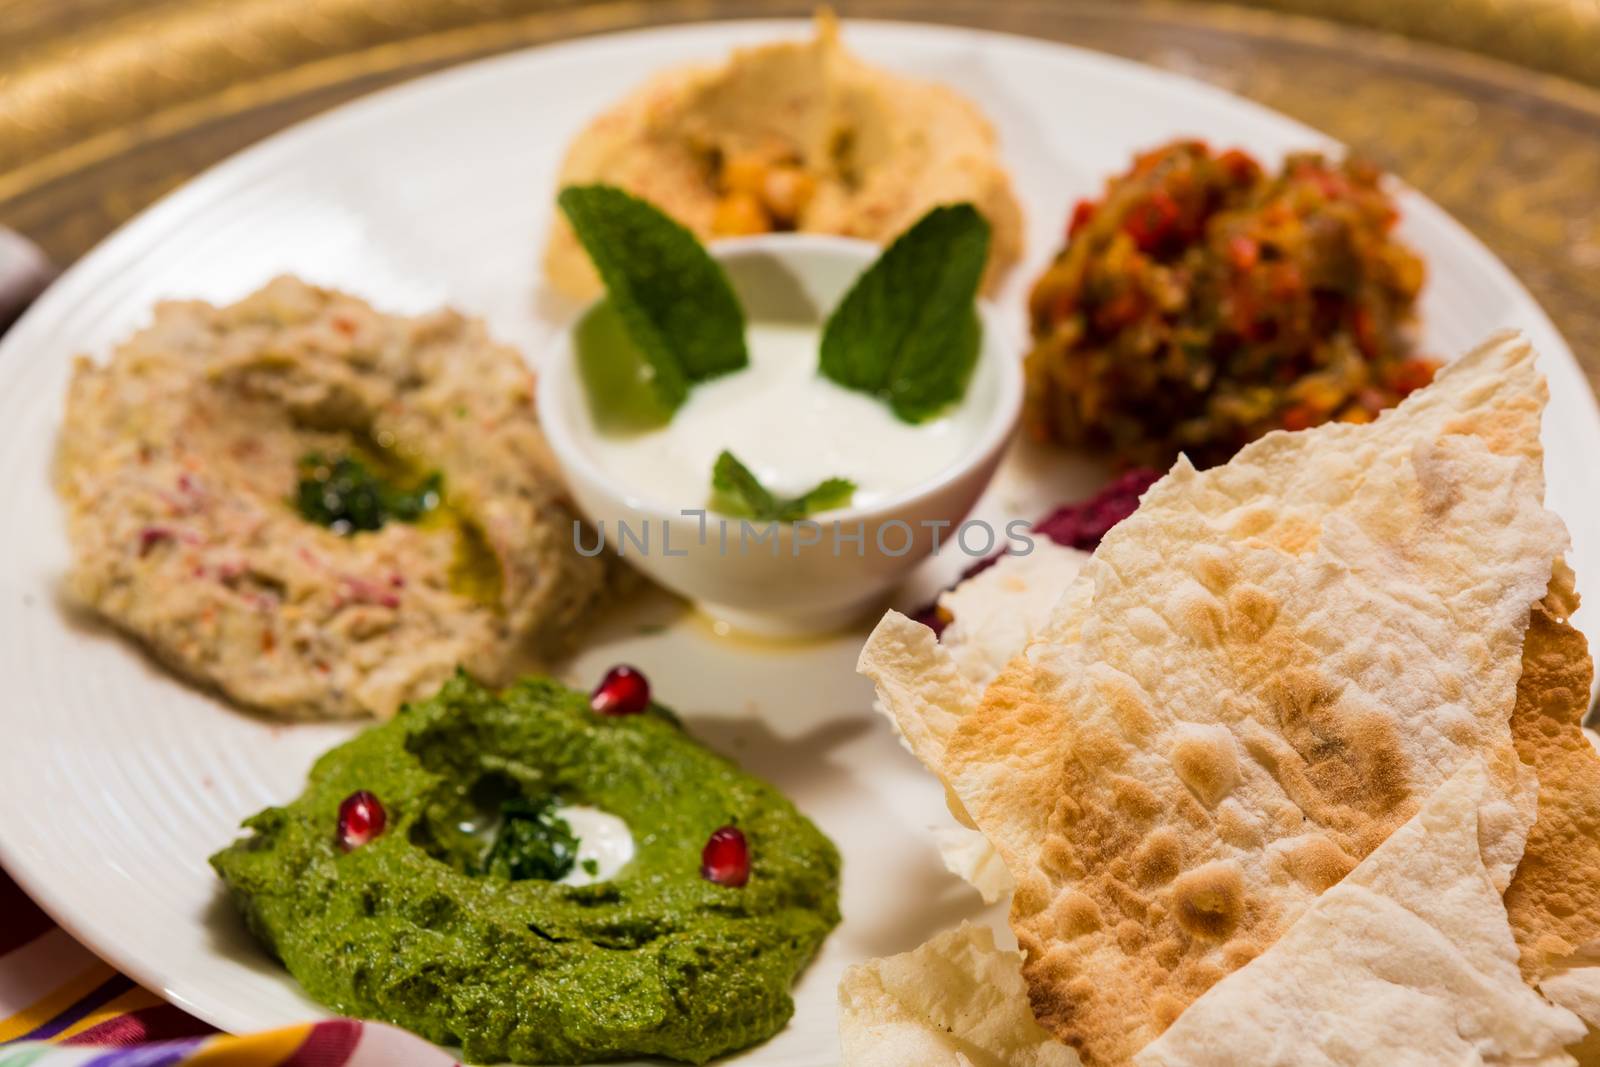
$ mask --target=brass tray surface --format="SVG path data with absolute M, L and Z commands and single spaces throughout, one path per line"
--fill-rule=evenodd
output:
M 1393 170 L 1464 222 L 1507 262 L 1555 319 L 1596 388 L 1600 386 L 1600 89 L 1600 48 L 1600 0 L 1433 0 L 1415 5 L 1373 0 L 1263 0 L 1263 5 L 1348 21 L 1214 4 L 1063 0 L 862 0 L 834 3 L 843 15 L 965 25 L 1036 36 L 1116 54 L 1205 79 L 1318 127 Z M 0 222 L 32 238 L 63 266 L 84 253 L 116 226 L 197 171 L 278 129 L 374 89 L 473 58 L 591 33 L 716 18 L 807 14 L 813 5 L 779 0 L 124 0 L 0 0 Z M 1422 33 L 1475 54 L 1388 32 Z M 1504 56 L 1553 74 L 1491 58 Z

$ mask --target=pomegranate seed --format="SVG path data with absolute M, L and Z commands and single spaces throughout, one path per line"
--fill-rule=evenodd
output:
M 726 826 L 712 832 L 702 852 L 701 877 L 718 885 L 738 888 L 746 885 L 750 872 L 750 857 L 747 841 L 742 831 L 732 826 Z
M 637 714 L 645 711 L 650 702 L 650 690 L 648 681 L 642 673 L 631 666 L 619 665 L 608 671 L 591 694 L 591 708 L 601 715 L 619 716 Z
M 351 794 L 341 802 L 338 814 L 338 842 L 346 852 L 365 845 L 384 832 L 386 825 L 386 811 L 379 798 L 369 791 L 361 790 Z

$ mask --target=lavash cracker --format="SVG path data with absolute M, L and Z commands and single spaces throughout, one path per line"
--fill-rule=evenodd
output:
M 1037 541 L 1029 553 L 1003 556 L 994 564 L 939 595 L 938 609 L 950 620 L 940 640 L 927 627 L 896 614 L 901 625 L 865 650 L 857 669 L 875 679 L 884 679 L 876 706 L 897 725 L 903 720 L 917 727 L 923 719 L 894 713 L 886 702 L 904 698 L 910 689 L 891 683 L 895 677 L 936 679 L 943 696 L 929 706 L 928 729 L 900 736 L 925 765 L 942 757 L 943 743 L 959 714 L 976 707 L 983 688 L 1024 648 L 1035 632 L 1049 619 L 1057 601 L 1088 560 L 1088 554 L 1047 541 Z M 984 903 L 994 903 L 1013 890 L 1015 884 L 989 842 L 967 823 L 934 827 L 934 839 L 946 868 L 978 889 Z
M 936 825 L 931 828 L 932 838 L 946 869 L 976 889 L 985 904 L 994 904 L 1014 893 L 1015 883 L 994 848 L 979 831 L 952 822 L 947 825 Z
M 1050 620 L 1063 592 L 1069 587 L 1091 556 L 1087 553 L 1047 541 L 1036 541 L 1027 554 L 1002 556 L 994 565 L 963 581 L 939 596 L 939 610 L 950 620 L 939 640 L 961 671 L 981 692 L 1026 646 L 1036 632 Z
M 1507 883 L 1532 814 L 1533 778 L 1516 759 L 1507 724 L 1530 604 L 1541 597 L 1566 533 L 1544 508 L 1538 426 L 1546 391 L 1526 341 L 1503 335 L 1461 359 L 1432 385 L 1368 427 L 1339 425 L 1263 438 L 1227 465 L 1201 474 L 1182 461 L 1110 535 L 1058 608 L 1056 619 L 970 713 L 966 679 L 900 673 L 921 666 L 900 620 L 885 619 L 862 658 L 878 663 L 880 690 L 918 753 L 954 790 L 957 813 L 975 817 L 1020 883 L 1013 910 L 1035 1015 L 1094 1064 L 1124 1064 L 1210 985 L 1266 949 L 1308 905 L 1415 812 L 1419 803 L 1469 756 L 1484 760 L 1495 788 L 1479 815 L 1486 868 L 1496 888 Z
M 1569 1050 L 1583 1066 L 1600 1065 L 1600 759 L 1580 724 L 1588 703 L 1593 668 L 1585 637 L 1566 621 L 1578 606 L 1570 569 L 1560 564 L 1545 600 L 1535 607 L 1523 649 L 1523 668 L 1511 721 L 1519 755 L 1536 770 L 1539 780 L 1539 810 L 1523 856 L 1504 899 L 1520 951 L 1520 966 L 1525 979 L 1536 984 L 1551 1001 L 1575 1012 L 1588 1026 L 1586 1038 Z
M 1538 814 L 1502 906 L 1491 906 L 1475 888 L 1480 879 L 1459 842 L 1448 857 L 1439 852 L 1448 843 L 1434 833 L 1417 849 L 1416 818 L 1326 894 L 1262 957 L 1217 984 L 1135 1059 L 1143 1067 L 1199 1067 L 1212 1063 L 1344 1064 L 1382 1053 L 1384 1063 L 1567 1063 L 1554 1053 L 1564 1041 L 1580 1065 L 1600 1063 L 1600 759 L 1580 725 L 1590 693 L 1592 666 L 1586 638 L 1566 621 L 1578 607 L 1571 569 L 1561 562 L 1544 599 L 1534 607 L 1526 635 L 1511 725 L 1519 756 L 1539 775 Z M 1456 950 L 1443 958 L 1425 942 L 1416 944 L 1351 887 L 1377 890 L 1434 926 Z M 1585 1024 L 1585 1033 L 1552 1022 L 1548 1009 L 1512 988 L 1502 961 L 1508 940 L 1495 913 L 1503 911 L 1522 977 Z M 1545 1040 L 1523 1043 L 1521 1056 L 1511 1054 L 1503 1040 L 1453 1031 L 1451 1020 L 1484 1021 L 1532 1026 L 1518 1031 L 1530 1039 L 1549 1026 Z M 1436 880 L 1453 869 L 1475 887 L 1462 903 L 1482 912 L 1484 928 L 1455 923 L 1456 913 L 1440 909 L 1452 894 Z M 1480 984 L 1460 981 L 1459 963 L 1493 952 L 1493 984 L 1507 999 L 1497 1006 L 1480 999 Z M 1369 966 L 1381 958 L 1421 988 L 1398 988 Z M 1480 1058 L 1455 1046 L 1463 1036 L 1488 1049 Z M 1455 781 L 1436 794 L 1437 805 Z M 1376 878 L 1382 868 L 1389 890 Z
M 990 928 L 965 922 L 960 928 L 942 933 L 913 951 L 852 966 L 845 973 L 839 987 L 840 1021 L 843 1067 L 1080 1067 L 1077 1054 L 1051 1037 L 1029 1014 L 1018 953 L 997 948 Z
M 1581 1067 L 1600 1064 L 1600 941 L 1582 945 L 1600 913 L 1591 897 L 1600 890 L 1600 836 L 1591 825 L 1600 809 L 1600 759 L 1578 725 L 1588 701 L 1591 667 L 1586 640 L 1566 621 L 1578 606 L 1571 570 L 1560 563 L 1545 599 L 1535 607 L 1527 634 L 1511 727 L 1521 756 L 1540 772 L 1539 814 L 1502 906 L 1480 889 L 1486 876 L 1474 834 L 1476 807 L 1465 802 L 1485 785 L 1481 765 L 1473 760 L 1436 793 L 1428 806 L 1449 816 L 1442 835 L 1417 816 L 1323 897 L 1266 954 L 1212 988 L 1136 1059 L 1150 1067 L 1197 1067 L 1209 1063 L 1358 1063 L 1379 1055 L 1384 1063 L 1527 1062 L 1501 1054 L 1518 1041 L 1537 1050 L 1533 1062 L 1567 1063 L 1554 1053 L 1572 1036 L 1571 1021 L 1562 1018 L 1542 1044 L 1520 1028 L 1512 1041 L 1456 1028 L 1455 1019 L 1491 1021 L 1553 1023 L 1549 1010 L 1506 981 L 1505 947 L 1514 926 L 1522 971 L 1530 982 L 1541 971 L 1540 992 L 1588 1025 L 1588 1036 L 1566 1048 Z M 1371 964 L 1380 947 L 1401 960 L 1414 984 L 1394 983 Z M 1408 1016 L 1441 1024 L 1393 1029 L 1397 999 L 1422 1004 L 1424 1014 Z M 1429 874 L 1457 878 L 1465 892 L 1441 893 L 1423 881 Z M 1461 1052 L 1462 1040 L 1481 1037 L 1491 1052 Z M 1441 944 L 1429 929 L 1462 950 L 1444 952 L 1445 967 L 1436 966 Z M 1473 942 L 1472 916 L 1480 916 L 1487 941 Z M 920 1049 L 914 1040 L 890 1040 L 893 1049 Z M 1382 1025 L 1371 1030 L 1359 1016 L 1371 1011 Z M 1255 1046 L 1276 1029 L 1276 1040 L 1264 1051 Z M 1312 949 L 1296 957 L 1297 938 Z M 1376 939 L 1361 940 L 1373 925 L 1380 931 Z M 973 955 L 1002 952 L 985 945 Z M 1352 1033 L 1371 1039 L 1352 1044 Z
M 1348 1067 L 1382 1064 L 1388 1067 L 1507 1065 L 1553 1067 L 1575 1063 L 1562 1047 L 1582 1037 L 1585 1028 L 1574 1014 L 1548 1003 L 1522 981 L 1507 915 L 1480 848 L 1478 805 L 1498 800 L 1480 761 L 1470 758 L 1422 807 L 1339 883 L 1322 894 L 1268 950 L 1203 994 L 1159 1037 L 1134 1057 L 1138 1067 Z
M 1533 611 L 1523 650 L 1523 667 L 1510 724 L 1520 757 L 1535 769 L 1539 782 L 1537 819 L 1529 835 L 1525 852 L 1504 898 L 1521 953 L 1523 976 L 1534 982 L 1600 938 L 1600 760 L 1580 726 L 1587 706 L 1593 670 L 1585 637 L 1566 621 L 1577 605 L 1571 570 L 1560 565 L 1548 596 Z
M 1587 961 L 1573 966 L 1559 968 L 1539 982 L 1539 989 L 1550 1002 L 1572 1011 L 1587 1025 L 1587 1033 L 1582 1040 L 1566 1048 L 1581 1067 L 1600 1067 L 1600 946 L 1590 946 L 1589 951 L 1581 958 Z

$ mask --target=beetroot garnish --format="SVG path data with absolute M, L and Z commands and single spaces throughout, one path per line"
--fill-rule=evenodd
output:
M 621 716 L 642 713 L 650 704 L 650 687 L 643 673 L 628 665 L 619 665 L 608 671 L 591 694 L 590 706 L 598 715 Z
M 1034 533 L 1043 535 L 1058 544 L 1086 551 L 1093 551 L 1111 528 L 1137 510 L 1140 496 L 1162 476 L 1161 472 L 1145 468 L 1138 468 L 1123 473 L 1088 500 L 1058 508 L 1034 526 Z
M 1047 538 L 1057 544 L 1085 551 L 1093 551 L 1111 528 L 1137 510 L 1140 496 L 1162 476 L 1161 472 L 1146 468 L 1136 468 L 1123 473 L 1088 499 L 1059 507 L 1033 525 L 1030 534 Z M 913 617 L 941 635 L 949 620 L 940 615 L 936 601 L 921 608 Z M 996 563 L 1005 553 L 1000 552 L 979 561 L 962 572 L 961 581 L 972 577 Z
M 347 852 L 365 845 L 383 833 L 387 822 L 386 810 L 377 796 L 365 789 L 351 794 L 342 801 L 339 808 L 337 834 L 340 847 Z
M 725 826 L 712 833 L 702 851 L 701 876 L 712 883 L 728 887 L 738 888 L 747 885 L 750 872 L 750 855 L 747 841 L 742 831 L 732 826 Z

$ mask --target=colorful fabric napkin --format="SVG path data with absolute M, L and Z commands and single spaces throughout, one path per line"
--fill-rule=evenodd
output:
M 315 1022 L 244 1036 L 224 1036 L 116 972 L 57 926 L 0 870 L 0 1067 L 454 1067 L 456 1061 L 444 1051 L 410 1034 L 385 1025 L 341 1019 Z

